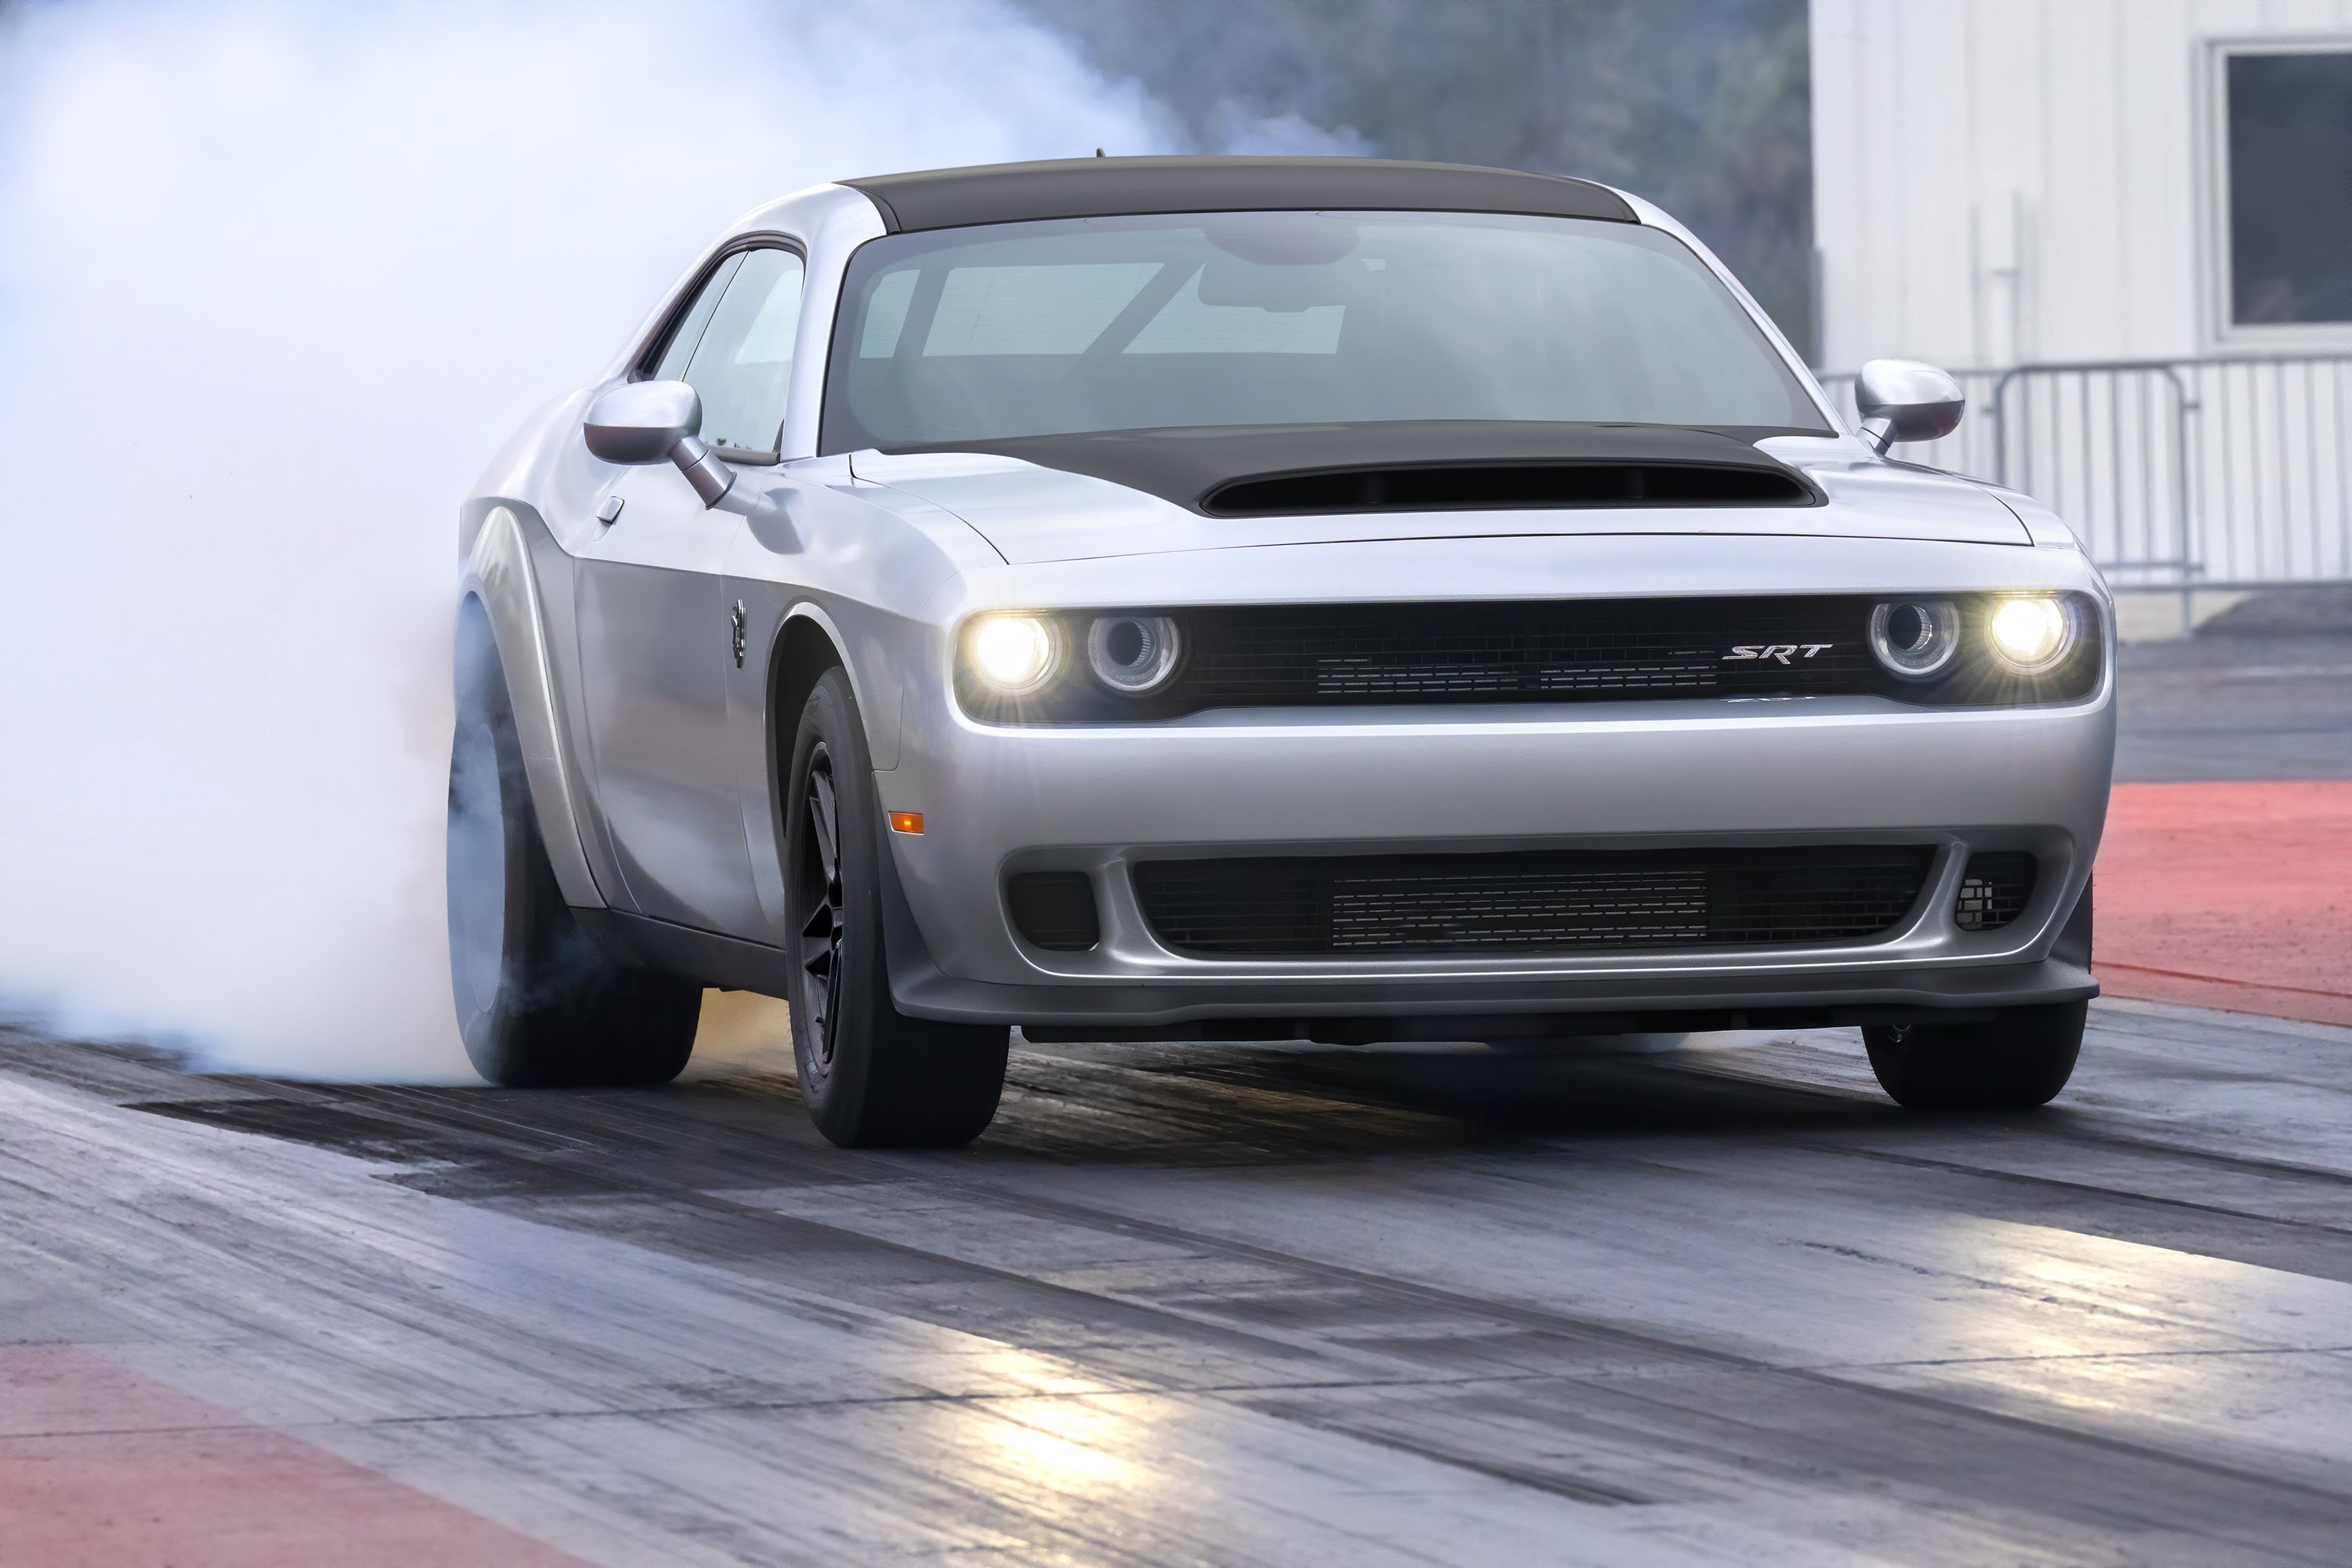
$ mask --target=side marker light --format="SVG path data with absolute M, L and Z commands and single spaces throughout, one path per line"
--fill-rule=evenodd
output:
M 911 836 L 921 836 L 925 830 L 925 821 L 922 814 L 914 812 L 892 811 L 887 814 L 888 825 L 892 831 Z

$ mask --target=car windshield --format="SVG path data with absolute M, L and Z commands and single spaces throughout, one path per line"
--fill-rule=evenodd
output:
M 1812 399 L 1738 301 L 1686 246 L 1664 231 L 1626 222 L 1444 213 L 1246 212 L 1040 221 L 890 236 L 866 244 L 851 259 L 830 354 L 822 449 L 898 449 L 1033 436 L 1150 428 L 1435 420 L 1603 422 L 1828 432 Z

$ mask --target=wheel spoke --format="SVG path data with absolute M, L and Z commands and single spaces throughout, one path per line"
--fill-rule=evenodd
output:
M 795 956 L 804 978 L 800 1003 L 805 1011 L 804 1027 L 817 1064 L 829 1067 L 835 1052 L 845 933 L 840 858 L 838 801 L 829 752 L 819 742 L 810 759 L 804 789 L 804 820 L 794 877 L 794 904 L 803 914 L 794 946 Z
M 836 821 L 836 804 L 833 782 L 828 770 L 813 771 L 810 783 L 810 802 L 814 843 L 820 858 L 829 893 L 838 883 L 838 837 Z

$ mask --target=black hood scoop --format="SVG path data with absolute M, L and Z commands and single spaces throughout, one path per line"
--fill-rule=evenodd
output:
M 1220 486 L 1202 498 L 1200 510 L 1220 517 L 1407 510 L 1813 504 L 1816 497 L 1796 476 L 1739 465 L 1701 462 L 1643 463 L 1581 462 L 1391 465 L 1244 479 Z
M 1013 437 L 891 449 L 984 452 L 1105 479 L 1217 518 L 1458 510 L 1816 506 L 1826 500 L 1798 470 L 1758 450 L 1751 443 L 1782 429 L 1504 422 L 1443 421 L 1275 426 L 1209 426 Z

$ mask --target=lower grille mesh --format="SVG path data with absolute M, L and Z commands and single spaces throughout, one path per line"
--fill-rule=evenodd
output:
M 1134 874 L 1142 908 L 1157 937 L 1172 949 L 1231 955 L 1366 955 L 1388 952 L 1473 952 L 1765 945 L 1857 940 L 1885 931 L 1906 915 L 1918 897 L 1935 851 L 1928 846 L 1842 846 L 1813 848 L 1659 850 L 1158 861 L 1139 864 Z
M 2012 922 L 2022 911 L 2037 879 L 2037 863 L 2033 856 L 2024 851 L 1986 851 L 1970 855 L 1955 906 L 1955 923 L 1964 931 L 1996 931 Z

